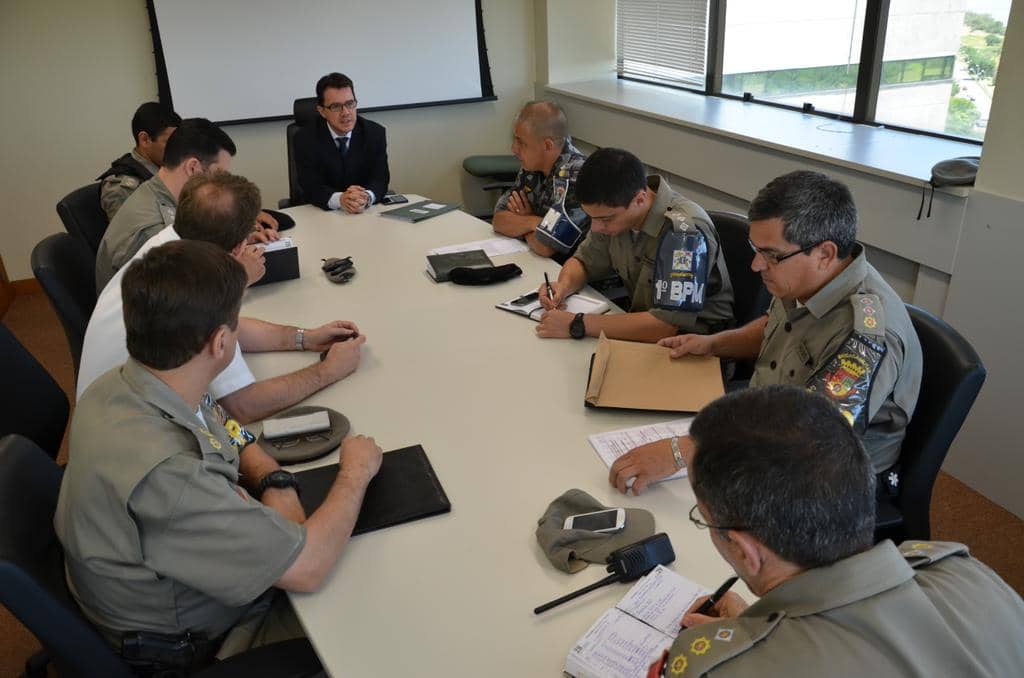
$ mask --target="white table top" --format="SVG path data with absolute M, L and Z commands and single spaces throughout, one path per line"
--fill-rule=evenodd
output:
M 373 435 L 385 451 L 422 443 L 452 504 L 451 513 L 353 537 L 322 589 L 315 594 L 291 594 L 293 604 L 326 668 L 335 676 L 407 675 L 428 676 L 558 676 L 572 643 L 629 589 L 625 584 L 612 585 L 537 617 L 532 608 L 606 576 L 605 568 L 595 565 L 573 576 L 550 566 L 533 535 L 537 521 L 551 500 L 570 488 L 581 488 L 608 506 L 641 507 L 655 514 L 657 529 L 668 533 L 677 554 L 673 569 L 712 590 L 733 572 L 714 550 L 706 531 L 699 531 L 686 519 L 694 497 L 687 481 L 663 482 L 639 497 L 622 497 L 607 482 L 607 470 L 588 443 L 588 434 L 671 419 L 672 415 L 592 410 L 583 405 L 588 366 L 595 340 L 538 340 L 531 320 L 492 308 L 495 304 L 540 285 L 545 270 L 554 278 L 559 265 L 528 252 L 494 259 L 496 264 L 515 261 L 525 274 L 511 282 L 477 288 L 435 283 L 423 273 L 427 249 L 491 237 L 489 225 L 458 210 L 415 225 L 369 213 L 355 216 L 305 206 L 288 210 L 298 225 L 287 233 L 298 243 L 301 278 L 248 291 L 242 314 L 310 328 L 334 319 L 353 319 L 367 339 L 358 371 L 308 400 L 347 414 L 356 433 Z M 317 358 L 313 353 L 247 354 L 248 363 L 259 379 L 296 369 Z M 359 274 L 346 285 L 331 284 L 319 269 L 321 257 L 352 255 Z M 337 462 L 336 453 L 308 466 Z

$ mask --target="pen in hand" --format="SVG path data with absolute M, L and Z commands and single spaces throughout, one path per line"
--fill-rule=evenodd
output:
M 553 292 L 551 287 L 549 278 L 547 273 L 545 271 L 544 275 L 546 290 L 549 298 L 553 303 L 554 299 Z
M 736 575 L 727 579 L 715 592 L 711 594 L 699 608 L 692 613 L 694 614 L 707 615 L 719 601 L 731 588 L 739 579 Z

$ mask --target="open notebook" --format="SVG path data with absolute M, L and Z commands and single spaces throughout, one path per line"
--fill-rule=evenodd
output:
M 693 582 L 660 565 L 635 584 L 616 606 L 606 611 L 575 644 L 567 656 L 564 668 L 565 673 L 575 678 L 642 678 L 651 664 L 670 646 L 679 632 L 681 619 L 697 598 L 710 592 Z
M 539 322 L 544 310 L 539 300 L 538 292 L 534 290 L 496 305 L 496 308 L 517 314 Z M 564 310 L 574 314 L 580 313 L 593 314 L 603 314 L 611 308 L 609 302 L 578 294 L 573 294 L 564 301 Z

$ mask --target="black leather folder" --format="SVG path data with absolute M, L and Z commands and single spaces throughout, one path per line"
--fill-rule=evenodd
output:
M 451 504 L 435 473 L 422 447 L 417 445 L 384 453 L 380 471 L 368 486 L 353 535 L 360 534 L 427 517 L 450 512 Z M 295 473 L 301 489 L 300 500 L 307 515 L 311 514 L 324 500 L 338 473 L 338 463 Z

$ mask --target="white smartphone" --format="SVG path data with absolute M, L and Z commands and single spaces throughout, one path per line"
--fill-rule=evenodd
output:
M 579 529 L 597 532 L 616 532 L 623 529 L 625 521 L 625 512 L 623 508 L 618 508 L 568 516 L 564 522 L 563 529 Z

